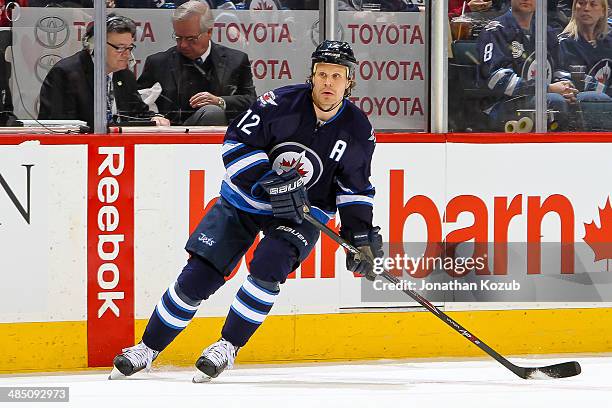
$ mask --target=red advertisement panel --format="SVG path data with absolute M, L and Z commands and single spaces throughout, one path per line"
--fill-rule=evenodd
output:
M 88 145 L 88 207 L 87 212 L 88 234 L 87 289 L 88 349 L 88 363 L 89 367 L 110 366 L 113 358 L 122 348 L 132 345 L 134 340 L 134 197 L 134 145 L 121 146 L 109 140 L 109 143 L 97 143 Z

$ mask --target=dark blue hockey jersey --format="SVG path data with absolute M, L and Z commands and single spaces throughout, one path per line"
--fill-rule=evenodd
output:
M 536 70 L 535 57 L 535 19 L 532 19 L 531 31 L 528 33 L 519 26 L 511 11 L 508 12 L 492 21 L 485 27 L 478 38 L 479 70 L 481 85 L 492 91 L 488 106 L 521 95 L 535 95 L 535 74 Z M 559 50 L 557 37 L 552 30 L 547 29 L 547 41 L 548 55 L 546 69 L 547 84 L 560 78 L 569 77 L 568 73 L 559 71 Z
M 612 33 L 596 41 L 595 45 L 593 45 L 580 36 L 577 40 L 566 34 L 559 35 L 561 54 L 561 59 L 564 69 L 570 70 L 570 65 L 582 65 L 586 67 L 586 74 L 584 86 L 584 91 L 595 91 L 612 95 Z
M 370 182 L 371 160 L 375 145 L 375 138 L 372 126 L 364 113 L 348 100 L 344 100 L 337 114 L 324 124 L 319 124 L 315 114 L 309 85 L 301 84 L 274 89 L 260 96 L 247 112 L 235 119 L 229 126 L 225 136 L 222 152 L 226 172 L 221 189 L 221 195 L 234 206 L 244 211 L 257 214 L 272 214 L 271 206 L 268 199 L 258 195 L 257 182 L 270 171 L 282 172 L 294 167 L 298 170 L 305 182 L 313 215 L 323 222 L 327 222 L 339 209 L 343 230 L 362 231 L 371 228 L 374 189 Z

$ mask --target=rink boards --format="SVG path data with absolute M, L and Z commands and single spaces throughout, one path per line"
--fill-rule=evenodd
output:
M 111 358 L 119 349 L 140 338 L 147 319 L 164 290 L 175 278 L 185 261 L 184 241 L 217 194 L 224 170 L 220 158 L 220 135 L 204 136 L 143 135 L 139 136 L 0 136 L 0 269 L 2 276 L 0 307 L 1 371 L 68 369 L 110 365 Z M 611 215 L 602 210 L 610 196 L 612 137 L 595 135 L 498 137 L 379 134 L 372 180 L 377 189 L 375 223 L 381 226 L 385 239 L 401 237 L 406 241 L 427 241 L 441 225 L 441 237 L 477 223 L 484 225 L 490 241 L 494 241 L 500 218 L 496 202 L 517 202 L 521 210 L 506 230 L 508 242 L 532 240 L 535 226 L 541 241 L 585 240 L 585 225 L 595 221 L 609 241 Z M 256 362 L 482 355 L 479 351 L 410 301 L 366 302 L 361 300 L 360 280 L 344 269 L 344 254 L 328 239 L 322 238 L 313 255 L 282 287 L 282 294 L 265 324 L 239 356 L 239 362 Z M 499 303 L 442 304 L 458 321 L 505 354 L 610 351 L 611 310 L 606 303 Z M 158 360 L 164 364 L 191 364 L 203 347 L 217 338 L 229 305 L 247 273 L 248 254 L 225 286 L 202 306 L 191 325 Z M 575 261 L 601 271 L 609 271 L 608 258 L 594 262 L 592 255 Z M 551 208 L 534 221 L 533 209 Z M 444 219 L 450 212 L 458 214 L 452 222 Z

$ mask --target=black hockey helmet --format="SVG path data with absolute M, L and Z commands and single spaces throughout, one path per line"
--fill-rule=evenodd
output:
M 312 61 L 311 72 L 313 72 L 316 63 L 325 63 L 336 64 L 346 66 L 349 70 L 349 77 L 353 77 L 357 60 L 355 59 L 353 51 L 348 43 L 346 42 L 330 40 L 325 40 L 317 46 L 311 57 Z

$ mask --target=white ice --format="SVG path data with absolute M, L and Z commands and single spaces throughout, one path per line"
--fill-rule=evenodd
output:
M 139 373 L 126 380 L 107 381 L 109 370 L 69 373 L 0 375 L 0 387 L 25 386 L 68 386 L 71 402 L 46 404 L 14 403 L 0 405 L 22 407 L 30 406 L 104 408 L 160 407 L 169 408 L 225 408 L 229 407 L 266 408 L 382 407 L 417 408 L 433 407 L 442 408 L 480 407 L 485 408 L 565 408 L 612 407 L 612 356 L 564 356 L 553 358 L 512 358 L 513 363 L 524 366 L 538 366 L 573 360 L 581 362 L 583 372 L 579 376 L 565 379 L 527 380 L 520 379 L 493 360 L 437 361 L 412 360 L 384 361 L 361 363 L 337 363 L 264 366 L 240 365 L 209 383 L 195 384 L 191 382 L 193 370 L 156 367 L 149 373 Z

